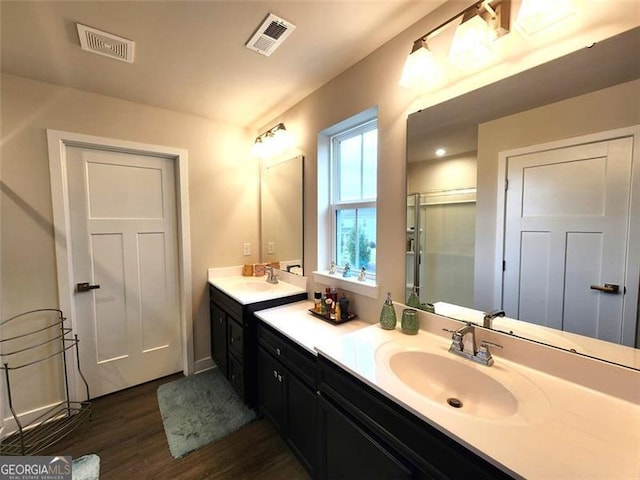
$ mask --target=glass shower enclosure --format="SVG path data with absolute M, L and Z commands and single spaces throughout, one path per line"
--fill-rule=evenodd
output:
M 411 193 L 407 197 L 406 268 L 406 300 L 415 287 L 421 303 L 433 303 L 441 301 L 463 306 L 473 307 L 476 194 L 476 188 L 461 189 L 432 192 Z

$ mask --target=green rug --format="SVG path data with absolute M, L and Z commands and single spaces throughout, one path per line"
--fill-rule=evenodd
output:
M 242 401 L 217 368 L 197 375 L 183 378 L 160 386 L 157 392 L 158 402 L 170 451 L 174 458 L 180 458 L 197 449 L 219 440 L 255 419 L 255 413 L 244 405 Z
M 99 480 L 100 464 L 100 459 L 98 455 L 94 454 L 89 454 L 72 460 L 72 480 Z

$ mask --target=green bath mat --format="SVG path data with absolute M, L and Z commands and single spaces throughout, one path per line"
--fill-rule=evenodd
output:
M 256 418 L 254 411 L 246 407 L 218 369 L 214 369 L 197 375 L 183 378 L 160 386 L 157 393 L 159 406 L 170 451 L 174 458 L 180 458 L 197 449 L 223 438 Z

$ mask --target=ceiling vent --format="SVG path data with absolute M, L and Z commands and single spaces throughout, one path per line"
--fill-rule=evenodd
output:
M 130 40 L 105 32 L 79 24 L 77 24 L 79 38 L 82 49 L 94 53 L 130 63 L 134 62 L 134 42 Z
M 282 43 L 296 27 L 292 24 L 270 13 L 265 20 L 260 26 L 250 40 L 246 43 L 246 47 L 256 52 L 269 57 Z

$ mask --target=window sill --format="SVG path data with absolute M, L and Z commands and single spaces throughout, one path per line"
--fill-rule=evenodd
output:
M 358 281 L 356 276 L 345 278 L 338 273 L 330 274 L 326 271 L 314 271 L 313 273 L 315 282 L 330 286 L 334 286 L 346 291 L 377 299 L 379 287 L 374 280 Z

